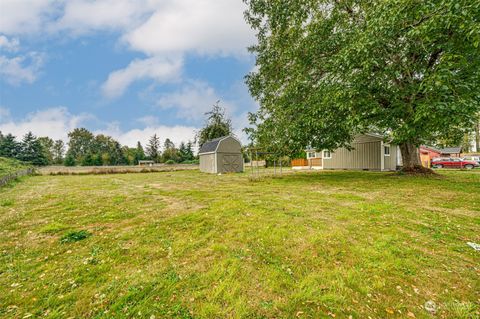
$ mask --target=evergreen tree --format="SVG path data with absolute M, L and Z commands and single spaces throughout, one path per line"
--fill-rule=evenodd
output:
M 229 135 L 232 133 L 232 129 L 231 120 L 225 116 L 225 109 L 220 106 L 219 103 L 221 101 L 217 101 L 213 106 L 211 111 L 206 113 L 207 119 L 204 129 L 203 127 L 197 135 L 198 142 L 201 147 L 206 141 L 217 138 Z
M 4 136 L 0 142 L 0 156 L 4 157 L 13 158 L 18 158 L 19 156 L 20 150 L 20 146 L 15 137 L 11 134 L 6 134 L 8 135 Z
M 188 141 L 186 148 L 187 161 L 188 160 L 194 160 L 195 158 L 195 156 L 193 150 L 193 143 L 190 141 Z
M 44 148 L 39 140 L 34 136 L 32 132 L 28 132 L 24 137 L 20 145 L 20 152 L 19 159 L 23 161 L 32 163 L 34 165 L 40 166 L 48 164 L 48 160 L 45 154 Z
M 152 160 L 156 162 L 158 162 L 160 158 L 160 140 L 156 133 L 150 139 L 146 149 L 147 156 Z
M 180 162 L 189 161 L 193 160 L 194 158 L 193 151 L 193 147 L 191 142 L 190 141 L 186 144 L 183 142 L 180 144 L 178 152 L 179 153 L 180 161 Z
M 140 142 L 138 140 L 137 145 L 137 146 L 135 150 L 134 164 L 137 165 L 138 165 L 139 161 L 145 159 L 145 153 L 143 148 Z

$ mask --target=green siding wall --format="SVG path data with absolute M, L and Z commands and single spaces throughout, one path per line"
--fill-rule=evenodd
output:
M 381 170 L 381 141 L 377 140 L 377 141 L 366 142 L 362 143 L 353 143 L 352 146 L 354 149 L 350 151 L 344 148 L 339 148 L 332 153 L 332 158 L 323 160 L 324 169 L 358 169 Z

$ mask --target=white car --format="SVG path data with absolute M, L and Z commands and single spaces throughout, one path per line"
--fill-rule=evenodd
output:
M 466 156 L 462 158 L 465 160 L 471 161 L 475 161 L 479 163 L 480 165 L 480 156 Z

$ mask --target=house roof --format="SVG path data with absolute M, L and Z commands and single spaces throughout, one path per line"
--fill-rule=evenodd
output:
M 441 150 L 431 146 L 425 145 L 421 145 L 420 148 L 428 149 L 428 150 L 439 153 L 443 153 L 442 152 Z
M 460 147 L 449 147 L 440 150 L 442 154 L 457 154 L 461 153 L 462 148 Z
M 378 138 L 380 139 L 384 139 L 386 136 L 376 133 L 369 132 L 362 134 L 365 135 Z

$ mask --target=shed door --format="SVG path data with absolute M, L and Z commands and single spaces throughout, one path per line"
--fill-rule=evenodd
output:
M 240 171 L 241 167 L 241 156 L 237 155 L 230 155 L 226 154 L 222 156 L 223 160 L 223 164 L 222 162 L 223 170 L 225 172 L 236 172 Z

